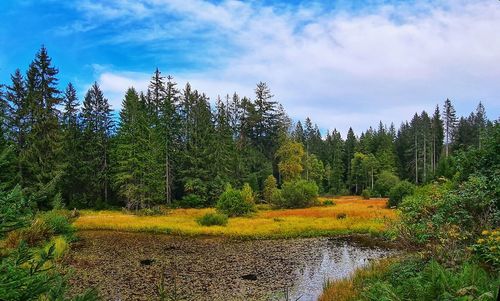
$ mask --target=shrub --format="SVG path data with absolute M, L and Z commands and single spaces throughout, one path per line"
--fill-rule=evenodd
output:
M 375 183 L 374 191 L 378 194 L 383 197 L 388 197 L 390 192 L 391 188 L 396 186 L 400 181 L 400 179 L 390 171 L 382 171 L 379 175 L 377 180 Z
M 406 180 L 400 182 L 395 186 L 390 189 L 389 196 L 389 206 L 394 207 L 398 207 L 401 202 L 405 196 L 412 195 L 415 190 L 415 186 L 407 181 Z
M 500 230 L 488 231 L 483 231 L 481 236 L 471 248 L 478 259 L 483 262 L 490 266 L 493 270 L 500 271 Z
M 245 183 L 241 191 L 242 199 L 243 197 L 244 202 L 251 203 L 255 203 L 255 198 L 254 193 L 251 187 L 248 183 Z
M 338 213 L 336 216 L 337 219 L 345 219 L 347 216 L 347 214 L 345 213 Z
M 242 191 L 235 189 L 228 185 L 217 201 L 216 207 L 218 211 L 225 214 L 229 216 L 242 216 L 254 211 L 254 203 L 246 201 L 242 193 Z
M 319 189 L 316 183 L 303 180 L 296 180 L 298 181 L 284 182 L 281 192 L 282 197 L 281 204 L 274 204 L 279 207 L 284 208 L 303 208 L 308 207 L 313 205 L 318 196 Z
M 138 210 L 128 212 L 139 216 L 155 216 L 164 215 L 165 213 L 160 206 L 154 206 L 150 208 L 145 208 Z
M 184 196 L 183 197 L 183 198 L 175 203 L 177 206 L 183 208 L 202 208 L 206 205 L 204 201 L 199 195 L 195 194 L 189 194 Z
M 490 275 L 482 268 L 476 264 L 472 263 L 466 262 L 454 269 L 447 268 L 432 259 L 430 262 L 412 262 L 404 261 L 400 263 L 392 265 L 388 271 L 381 276 L 375 276 L 373 280 L 363 281 L 368 285 L 362 291 L 359 299 L 366 300 L 477 300 L 496 300 L 496 296 L 500 280 Z
M 370 199 L 371 195 L 371 190 L 369 189 L 365 189 L 361 192 L 363 193 L 361 194 L 363 199 L 367 200 Z
M 334 206 L 337 204 L 332 200 L 325 200 L 324 202 L 323 200 L 323 205 L 328 206 Z
M 62 212 L 58 211 L 49 211 L 39 216 L 43 221 L 51 230 L 55 234 L 66 235 L 71 234 L 75 231 L 71 223 L 69 217 Z
M 264 201 L 268 203 L 272 203 L 272 198 L 273 194 L 277 189 L 277 183 L 275 178 L 273 175 L 269 175 L 264 182 L 263 195 Z
M 12 230 L 19 228 L 28 224 L 32 214 L 31 209 L 31 205 L 28 201 L 23 195 L 20 186 L 16 186 L 15 188 L 8 192 L 0 191 L 0 238 L 2 238 L 4 234 Z
M 53 233 L 53 231 L 42 219 L 38 218 L 33 220 L 32 224 L 27 228 L 21 230 L 21 240 L 26 242 L 30 246 L 35 246 L 44 241 L 50 238 Z
M 203 226 L 212 226 L 216 225 L 223 226 L 227 225 L 228 219 L 227 215 L 218 213 L 207 213 L 201 217 L 196 219 L 197 223 Z

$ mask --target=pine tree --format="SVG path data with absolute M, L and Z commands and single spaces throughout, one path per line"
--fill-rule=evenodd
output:
M 126 207 L 130 209 L 136 209 L 148 207 L 151 201 L 148 195 L 152 187 L 147 187 L 147 175 L 148 163 L 147 156 L 149 152 L 145 146 L 148 142 L 147 109 L 147 104 L 140 100 L 140 96 L 133 88 L 129 88 L 122 103 L 122 109 L 120 112 L 120 122 L 117 134 L 113 156 L 114 160 L 114 173 L 113 182 L 120 196 L 124 198 Z
M 344 172 L 345 170 L 344 181 L 347 182 L 351 182 L 350 176 L 351 170 L 351 162 L 354 156 L 355 151 L 357 146 L 357 140 L 355 135 L 354 132 L 351 127 L 350 127 L 348 131 L 345 143 L 344 154 Z
M 81 197 L 81 187 L 85 186 L 80 181 L 80 175 L 82 150 L 81 145 L 81 132 L 79 118 L 78 100 L 74 86 L 70 82 L 64 92 L 62 120 L 61 119 L 62 132 L 62 152 L 65 174 L 62 183 L 63 197 L 70 204 L 75 205 Z
M 53 198 L 57 195 L 63 171 L 63 167 L 60 160 L 61 150 L 61 132 L 59 126 L 59 114 L 58 107 L 63 100 L 59 97 L 60 92 L 57 88 L 58 79 L 56 77 L 58 70 L 52 64 L 45 47 L 42 47 L 31 64 L 27 73 L 27 93 L 26 97 L 28 112 L 26 146 L 19 155 L 20 162 L 23 166 L 23 182 L 29 194 L 34 194 L 40 206 L 48 207 Z
M 475 136 L 477 137 L 476 140 L 477 143 L 474 145 L 477 145 L 479 149 L 480 147 L 481 149 L 481 138 L 485 130 L 487 123 L 488 118 L 487 120 L 486 112 L 485 108 L 481 102 L 480 101 L 476 109 L 475 117 L 474 124 L 475 122 L 475 127 L 477 132 Z
M 448 99 L 447 98 L 444 104 L 443 115 L 444 124 L 445 140 L 444 139 L 445 147 L 445 156 L 448 157 L 449 153 L 449 148 L 453 141 L 454 136 L 457 123 L 457 119 L 455 110 L 450 100 Z
M 441 118 L 439 110 L 439 106 L 436 106 L 435 111 L 431 120 L 432 151 L 431 166 L 432 172 L 435 173 L 436 172 L 437 164 L 439 161 L 442 152 L 443 142 L 444 137 L 443 122 Z
M 113 121 L 111 115 L 111 110 L 108 101 L 104 96 L 96 81 L 87 92 L 84 99 L 81 118 L 82 122 L 82 147 L 84 151 L 82 158 L 82 169 L 80 174 L 85 184 L 85 195 L 82 206 L 94 206 L 103 202 L 107 204 L 109 201 L 110 189 L 109 185 L 110 179 L 110 164 L 109 160 L 110 150 L 110 139 L 113 128 Z
M 326 144 L 327 156 L 326 163 L 330 169 L 328 176 L 328 182 L 329 186 L 328 190 L 332 193 L 339 193 L 345 185 L 343 180 L 344 170 L 343 158 L 344 154 L 343 149 L 343 145 L 344 143 L 339 132 L 335 128 L 332 132 L 327 134 L 326 140 Z M 326 165 L 324 169 L 327 169 Z

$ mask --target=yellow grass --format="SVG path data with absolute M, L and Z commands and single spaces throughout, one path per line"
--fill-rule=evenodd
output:
M 370 278 L 375 277 L 388 270 L 391 264 L 398 259 L 392 258 L 388 258 L 377 261 L 364 268 L 356 270 L 352 276 L 348 278 L 339 280 L 334 282 L 328 283 L 318 301 L 344 301 L 359 300 L 359 294 L 365 281 Z
M 304 209 L 274 210 L 261 210 L 249 217 L 230 218 L 227 226 L 201 226 L 196 222 L 196 218 L 210 212 L 215 212 L 213 208 L 203 209 L 173 209 L 167 215 L 155 216 L 138 216 L 117 211 L 84 211 L 74 224 L 79 230 L 105 230 L 158 232 L 182 235 L 217 235 L 233 237 L 263 238 L 274 237 L 300 237 L 357 233 L 382 233 L 386 228 L 388 222 L 398 217 L 396 211 L 385 208 L 386 199 L 361 200 L 360 198 L 346 197 L 334 199 L 330 198 L 337 204 L 333 206 L 323 206 Z M 342 213 L 346 214 L 346 218 L 338 220 L 337 215 Z

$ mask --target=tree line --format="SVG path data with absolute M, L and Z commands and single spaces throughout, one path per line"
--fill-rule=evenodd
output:
M 24 193 L 36 200 L 41 209 L 63 205 L 81 208 L 88 207 L 125 206 L 130 209 L 150 207 L 159 204 L 201 207 L 212 206 L 228 184 L 240 188 L 245 182 L 263 198 L 264 182 L 271 174 L 280 186 L 286 181 L 299 178 L 315 183 L 323 194 L 359 194 L 367 188 L 376 193 L 377 179 L 388 175 L 420 184 L 427 183 L 440 176 L 453 176 L 453 154 L 469 148 L 481 148 L 482 133 L 493 124 L 487 119 L 484 107 L 481 102 L 470 116 L 458 119 L 451 101 L 447 99 L 442 109 L 437 106 L 431 117 L 425 110 L 396 129 L 393 123 L 388 127 L 381 122 L 377 129 L 370 128 L 357 137 L 351 127 L 344 140 L 336 129 L 323 135 L 310 118 L 293 123 L 265 83 L 258 83 L 253 98 L 241 97 L 236 93 L 217 98 L 212 106 L 206 95 L 187 84 L 180 89 L 171 76 L 165 76 L 156 68 L 146 91 L 138 91 L 131 87 L 125 92 L 119 116 L 114 115 L 108 101 L 97 83 L 92 84 L 80 104 L 75 87 L 70 83 L 60 91 L 58 73 L 46 49 L 42 46 L 24 75 L 18 68 L 11 76 L 11 82 L 0 88 L 0 184 L 5 191 L 19 184 Z

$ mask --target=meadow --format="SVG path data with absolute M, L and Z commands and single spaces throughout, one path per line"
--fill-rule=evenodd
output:
M 196 209 L 175 209 L 165 210 L 163 215 L 141 216 L 129 212 L 115 211 L 97 211 L 87 210 L 81 211 L 80 215 L 74 224 L 78 230 L 107 230 L 137 232 L 151 232 L 177 235 L 194 236 L 207 235 L 240 238 L 279 238 L 308 237 L 332 235 L 359 234 L 369 233 L 377 235 L 383 233 L 388 227 L 389 223 L 398 217 L 397 210 L 387 209 L 387 199 L 380 198 L 376 199 L 364 200 L 359 197 L 341 197 L 339 198 L 320 198 L 318 206 L 304 209 L 288 209 L 274 210 L 264 205 L 258 206 L 257 211 L 249 216 L 230 218 L 226 226 L 202 226 L 197 223 L 196 219 L 208 213 L 215 212 L 214 208 Z

